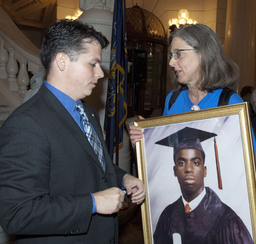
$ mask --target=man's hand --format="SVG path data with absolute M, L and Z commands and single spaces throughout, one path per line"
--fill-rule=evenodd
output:
M 116 187 L 111 187 L 113 188 L 109 188 L 103 191 L 98 191 L 100 192 L 93 193 L 93 197 L 94 196 L 97 208 L 97 213 L 102 214 L 112 214 L 118 212 L 119 210 L 122 206 L 124 199 L 124 192 L 120 189 Z
M 130 195 L 132 203 L 134 203 L 139 204 L 143 202 L 145 198 L 145 187 L 142 181 L 139 179 L 129 174 L 126 174 L 123 179 L 125 190 L 126 188 L 127 194 L 128 195 Z

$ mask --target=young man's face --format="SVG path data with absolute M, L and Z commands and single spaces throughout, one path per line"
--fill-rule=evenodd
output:
M 206 177 L 206 168 L 204 165 L 204 161 L 202 152 L 196 149 L 182 149 L 176 154 L 175 159 L 174 174 L 178 179 L 183 196 L 187 201 L 190 201 L 197 197 L 204 189 L 204 177 Z
M 92 91 L 97 85 L 99 79 L 104 77 L 103 71 L 101 67 L 102 51 L 101 45 L 95 41 L 95 42 L 83 44 L 87 46 L 87 52 L 80 54 L 77 61 L 73 61 L 67 60 L 65 68 L 65 90 L 67 95 L 68 95 L 76 101 L 84 98 L 91 95 Z

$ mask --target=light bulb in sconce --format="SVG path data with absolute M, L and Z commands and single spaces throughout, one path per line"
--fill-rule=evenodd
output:
M 178 28 L 181 26 L 179 25 L 191 24 L 195 24 L 198 22 L 190 18 L 189 11 L 185 9 L 180 9 L 178 13 L 178 18 L 175 18 L 169 19 L 169 24 L 170 28 L 172 26 L 176 26 Z
M 189 14 L 188 10 L 184 9 L 180 9 L 178 13 L 178 19 L 183 19 L 181 20 L 188 21 L 189 19 Z

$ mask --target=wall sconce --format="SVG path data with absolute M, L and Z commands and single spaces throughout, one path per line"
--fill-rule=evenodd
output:
M 69 15 L 66 16 L 65 19 L 70 19 L 74 20 L 79 18 L 79 16 L 84 12 L 79 9 L 77 9 L 74 13 L 74 15 L 73 16 Z
M 189 18 L 189 14 L 188 10 L 184 9 L 180 9 L 178 13 L 178 18 L 174 18 L 169 20 L 169 24 L 170 28 L 172 26 L 176 26 L 176 28 L 179 28 L 180 25 L 190 24 L 194 24 L 198 23 L 194 20 Z

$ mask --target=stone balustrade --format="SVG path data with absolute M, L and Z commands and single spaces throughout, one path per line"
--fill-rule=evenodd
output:
M 0 125 L 8 116 L 15 108 L 21 104 L 30 84 L 30 77 L 43 69 L 39 56 L 39 50 L 21 31 L 13 22 L 3 9 L 0 6 Z
M 21 56 L 22 52 L 18 52 L 15 48 L 7 43 L 2 39 L 0 34 L 0 79 L 7 79 L 8 85 L 10 91 L 16 91 L 20 93 L 22 100 L 28 88 L 30 79 L 29 74 L 33 75 L 35 73 L 40 71 L 41 65 L 38 56 L 38 62 L 33 64 L 29 64 L 34 68 L 29 70 L 28 64 L 34 61 L 32 60 L 28 60 L 26 56 Z
M 24 57 L 16 55 L 15 48 L 9 45 L 6 45 L 6 42 L 0 36 L 0 92 L 1 96 L 0 97 L 0 122 L 4 121 L 8 116 L 10 112 L 14 109 L 20 104 L 21 104 L 24 96 L 27 91 L 29 84 L 29 80 L 30 80 L 27 67 L 28 61 Z

